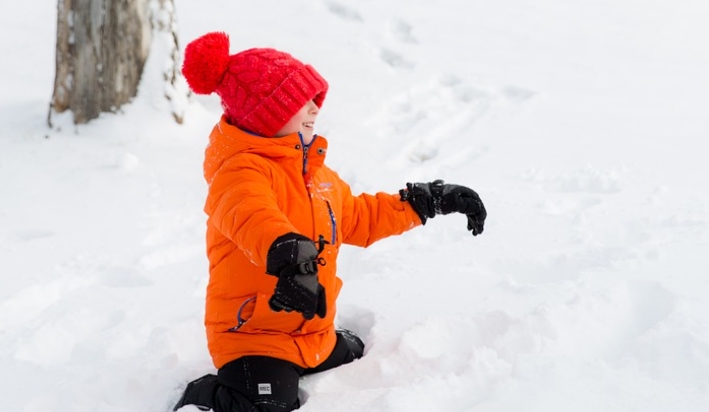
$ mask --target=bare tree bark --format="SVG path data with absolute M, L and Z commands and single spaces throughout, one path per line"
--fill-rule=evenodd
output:
M 169 44 L 173 67 L 166 65 L 164 77 L 168 85 L 164 95 L 170 100 L 178 99 L 177 83 L 180 75 L 178 65 L 179 56 L 173 0 L 58 0 L 58 12 L 55 84 L 49 115 L 50 127 L 52 115 L 62 113 L 68 110 L 72 112 L 74 124 L 82 124 L 98 117 L 101 112 L 115 112 L 136 95 L 145 63 L 150 52 L 151 44 L 155 35 L 162 35 Z M 173 115 L 178 122 L 182 122 L 182 113 L 173 106 Z
M 71 109 L 75 124 L 84 123 L 99 116 L 100 112 L 113 112 L 135 96 L 144 64 L 149 52 L 150 38 L 150 25 L 147 0 L 58 0 L 57 73 L 51 107 L 53 112 L 60 113 Z
M 184 117 L 184 112 L 190 92 L 180 71 L 181 61 L 181 56 L 177 32 L 177 27 L 176 14 L 174 6 L 174 0 L 152 0 L 152 17 L 153 35 L 160 41 L 162 41 L 167 51 L 167 61 L 164 67 L 163 78 L 165 82 L 165 96 L 171 104 L 171 113 L 173 117 L 178 124 L 182 124 Z

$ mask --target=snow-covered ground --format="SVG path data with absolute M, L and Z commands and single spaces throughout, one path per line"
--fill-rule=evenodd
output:
M 345 284 L 340 302 L 339 323 L 360 333 L 368 344 L 365 358 L 350 365 L 302 380 L 304 411 L 545 411 L 706 411 L 709 406 L 709 181 L 709 6 L 704 0 L 454 1 L 361 0 L 356 2 L 311 0 L 241 2 L 176 0 L 181 45 L 210 30 L 230 33 L 233 53 L 251 47 L 276 47 L 314 65 L 332 85 L 316 130 L 330 139 L 329 164 L 358 191 L 396 191 L 408 181 L 444 180 L 471 186 L 481 194 L 490 215 L 483 236 L 471 237 L 461 216 L 438 217 L 424 227 L 364 249 L 346 248 L 338 265 Z M 221 112 L 216 98 L 193 98 L 183 126 L 174 124 L 163 99 L 159 74 L 164 62 L 157 52 L 148 63 L 138 98 L 120 112 L 76 128 L 60 117 L 54 130 L 45 126 L 54 75 L 55 1 L 27 0 L 0 4 L 0 169 L 0 407 L 8 411 L 167 411 L 186 382 L 213 370 L 207 351 L 202 321 L 207 269 L 204 247 L 202 156 L 209 132 Z

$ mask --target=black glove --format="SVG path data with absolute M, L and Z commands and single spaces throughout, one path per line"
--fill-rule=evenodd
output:
M 270 308 L 277 312 L 284 310 L 288 312 L 294 311 L 302 313 L 303 317 L 307 320 L 313 319 L 316 314 L 323 319 L 326 314 L 326 299 L 325 290 L 318 280 L 318 265 L 325 265 L 324 259 L 318 257 L 326 242 L 321 237 L 319 250 L 313 241 L 302 235 L 294 233 L 289 233 L 276 239 L 270 247 L 267 257 L 266 273 L 279 277 L 274 293 L 269 301 Z
M 441 180 L 436 180 L 430 183 L 406 183 L 406 189 L 400 190 L 401 201 L 409 201 L 424 225 L 428 218 L 432 218 L 439 214 L 462 213 L 467 216 L 468 228 L 474 236 L 483 233 L 484 223 L 487 215 L 484 205 L 476 192 L 464 186 L 446 184 Z

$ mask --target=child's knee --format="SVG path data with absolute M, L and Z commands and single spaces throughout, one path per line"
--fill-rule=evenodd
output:
M 215 405 L 214 410 L 221 412 L 231 412 L 250 411 L 254 410 L 254 405 L 248 399 L 238 392 L 225 386 L 221 386 L 216 390 L 215 401 Z
M 295 403 L 280 401 L 282 400 L 261 398 L 251 400 L 238 391 L 225 386 L 220 386 L 216 392 L 215 401 L 215 406 L 214 410 L 220 412 L 289 412 L 299 408 L 300 404 L 297 397 Z
M 217 395 L 221 404 L 219 412 L 238 412 L 242 411 L 253 412 L 285 412 L 297 409 L 299 405 L 298 392 L 300 369 L 289 362 L 274 358 L 254 356 L 256 357 L 242 357 L 223 366 L 219 371 L 219 380 L 222 385 Z

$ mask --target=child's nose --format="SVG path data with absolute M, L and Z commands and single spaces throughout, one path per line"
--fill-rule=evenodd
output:
M 317 115 L 319 112 L 319 108 L 311 99 L 308 103 L 308 113 L 315 115 Z

